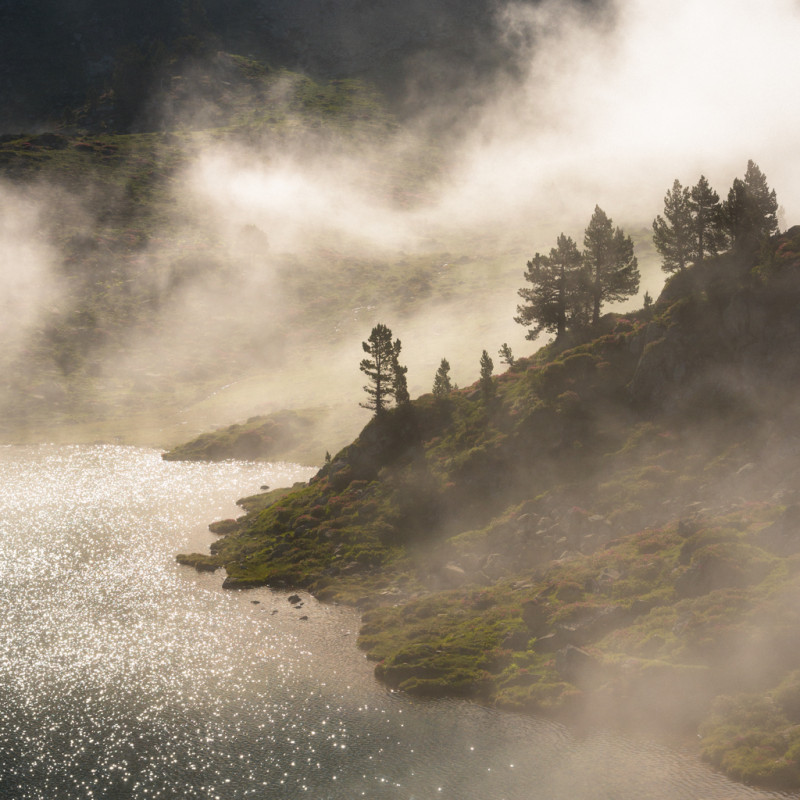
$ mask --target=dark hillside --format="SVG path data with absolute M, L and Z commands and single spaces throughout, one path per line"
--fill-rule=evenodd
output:
M 472 91 L 499 72 L 515 70 L 513 43 L 500 36 L 495 4 L 486 0 L 441 0 L 403 4 L 379 3 L 274 0 L 259 3 L 225 0 L 172 0 L 134 3 L 129 0 L 33 0 L 23 3 L 6 0 L 0 3 L 0 102 L 4 110 L 1 133 L 29 129 L 59 121 L 65 112 L 112 91 L 118 102 L 134 104 L 119 111 L 115 131 L 148 118 L 147 107 L 177 63 L 204 59 L 220 50 L 243 53 L 276 67 L 303 70 L 317 78 L 358 78 L 373 82 L 396 101 L 403 97 L 410 82 L 416 93 L 443 99 L 458 90 Z
M 211 556 L 180 556 L 181 562 L 204 568 L 226 567 L 228 588 L 263 585 L 304 587 L 321 598 L 355 603 L 365 610 L 360 640 L 386 684 L 421 695 L 459 694 L 511 708 L 628 725 L 669 724 L 682 733 L 703 725 L 703 753 L 738 778 L 784 787 L 800 787 L 800 729 L 795 725 L 800 654 L 794 634 L 800 555 L 797 443 L 800 439 L 797 351 L 800 346 L 800 229 L 794 227 L 757 255 L 723 255 L 670 280 L 655 306 L 624 317 L 607 314 L 598 338 L 557 348 L 552 345 L 496 377 L 494 397 L 472 387 L 440 400 L 428 395 L 375 419 L 307 485 L 279 498 L 266 495 L 213 546 Z

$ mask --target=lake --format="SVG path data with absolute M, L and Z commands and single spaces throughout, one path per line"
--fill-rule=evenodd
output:
M 578 736 L 550 721 L 503 713 L 459 701 L 418 701 L 386 690 L 373 679 L 371 665 L 356 646 L 359 617 L 352 609 L 320 604 L 305 594 L 301 610 L 287 602 L 288 591 L 221 591 L 221 574 L 199 574 L 174 562 L 176 552 L 205 550 L 214 537 L 206 530 L 209 521 L 238 515 L 235 498 L 309 478 L 316 470 L 291 464 L 163 462 L 158 451 L 127 446 L 1 446 L 0 452 L 0 797 L 13 799 L 158 798 L 372 798 L 474 800 L 621 800 L 780 797 L 740 786 L 716 774 L 693 757 L 658 745 L 607 733 Z

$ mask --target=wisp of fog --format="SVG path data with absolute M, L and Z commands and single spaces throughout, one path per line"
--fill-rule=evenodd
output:
M 608 7 L 548 0 L 542 3 L 509 2 L 498 9 L 504 35 L 514 48 L 515 69 L 487 75 L 485 86 L 468 94 L 481 103 L 460 109 L 461 94 L 454 92 L 452 106 L 414 94 L 414 113 L 392 134 L 372 142 L 326 142 L 325 136 L 243 142 L 217 137 L 194 149 L 176 185 L 182 212 L 207 233 L 203 257 L 238 264 L 223 280 L 200 269 L 162 304 L 158 325 L 133 334 L 125 353 L 108 351 L 103 374 L 118 377 L 135 365 L 164 363 L 164 353 L 192 352 L 216 342 L 215 358 L 238 361 L 241 379 L 261 373 L 252 396 L 218 403 L 205 421 L 221 424 L 252 413 L 314 403 L 325 384 L 324 403 L 359 403 L 361 343 L 376 322 L 385 322 L 402 341 L 412 395 L 428 391 L 440 358 L 450 359 L 455 380 L 464 385 L 476 380 L 481 349 L 494 353 L 506 341 L 522 356 L 534 348 L 513 318 L 525 263 L 536 251 L 547 251 L 562 230 L 579 242 L 596 203 L 635 238 L 645 290 L 656 296 L 664 279 L 650 244 L 650 225 L 663 206 L 663 195 L 676 177 L 690 186 L 704 173 L 722 196 L 752 157 L 773 185 L 784 210 L 781 225 L 792 225 L 800 213 L 800 158 L 796 149 L 797 44 L 800 39 L 800 8 L 794 0 L 677 1 L 666 6 L 642 0 L 622 0 Z M 3 330 L 7 347 L 24 347 L 25 335 L 57 300 L 53 266 L 59 256 L 36 229 L 52 210 L 48 195 L 21 195 L 7 185 L 2 190 Z M 389 295 L 374 302 L 344 305 L 335 325 L 309 341 L 298 327 L 290 303 L 327 304 L 341 264 L 355 262 L 373 278 L 390 264 L 419 274 L 422 288 L 405 305 Z M 397 204 L 390 170 L 434 149 L 438 166 L 421 181 L 423 189 L 412 202 Z M 315 292 L 301 301 L 285 292 L 286 275 L 308 273 Z M 230 352 L 223 343 L 227 325 L 250 331 L 248 351 Z M 155 260 L 163 243 L 154 237 L 139 258 Z M 443 130 L 442 119 L 461 120 Z

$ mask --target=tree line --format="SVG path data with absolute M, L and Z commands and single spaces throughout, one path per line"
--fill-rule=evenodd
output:
M 591 327 L 599 321 L 603 304 L 623 301 L 639 292 L 640 276 L 631 238 L 613 226 L 612 221 L 598 205 L 584 233 L 582 252 L 570 237 L 562 233 L 548 254 L 536 253 L 528 263 L 524 278 L 530 284 L 517 292 L 524 302 L 517 307 L 516 322 L 529 328 L 525 338 L 534 339 L 542 332 L 555 333 L 557 341 L 569 330 Z M 724 203 L 702 175 L 694 187 L 683 187 L 677 178 L 664 198 L 664 212 L 653 220 L 653 242 L 662 259 L 662 269 L 670 273 L 684 270 L 728 250 L 743 252 L 755 247 L 778 230 L 776 194 L 757 165 L 750 159 L 744 178 L 735 180 Z
M 695 187 L 683 187 L 677 178 L 664 198 L 664 214 L 656 217 L 653 223 L 653 242 L 662 258 L 662 269 L 667 272 L 682 271 L 690 265 L 696 265 L 726 250 L 745 251 L 753 249 L 778 230 L 776 191 L 770 189 L 763 173 L 755 162 L 749 160 L 743 180 L 736 177 L 724 203 L 702 175 Z
M 516 322 L 529 328 L 525 338 L 533 340 L 543 331 L 556 334 L 556 342 L 569 330 L 589 329 L 599 322 L 604 304 L 623 301 L 639 292 L 640 275 L 631 237 L 625 234 L 598 205 L 584 232 L 582 251 L 572 238 L 562 232 L 548 255 L 537 252 L 527 265 L 524 277 L 529 285 L 517 290 L 524 303 L 517 306 Z M 743 179 L 735 179 L 724 202 L 702 174 L 694 187 L 683 187 L 677 178 L 664 197 L 664 211 L 653 220 L 653 242 L 662 259 L 662 269 L 669 273 L 684 271 L 726 251 L 749 252 L 778 231 L 777 198 L 757 164 L 750 159 Z M 362 347 L 368 355 L 359 366 L 370 382 L 364 387 L 368 400 L 360 405 L 380 415 L 394 402 L 398 407 L 410 402 L 406 378 L 407 368 L 399 363 L 401 343 L 386 325 L 378 324 Z M 432 394 L 441 401 L 458 388 L 450 381 L 450 363 L 443 357 L 433 380 Z M 493 361 L 485 349 L 481 355 L 479 388 L 486 403 L 494 396 Z M 508 366 L 514 365 L 514 356 L 505 342 L 497 353 Z M 644 297 L 645 308 L 653 304 L 648 292 Z
M 563 233 L 558 237 L 556 245 L 547 255 L 537 252 L 527 265 L 524 277 L 531 285 L 520 289 L 518 294 L 526 303 L 518 306 L 515 321 L 529 328 L 526 339 L 534 339 L 543 331 L 556 333 L 558 339 L 570 328 L 582 328 L 599 322 L 602 306 L 607 302 L 618 302 L 638 292 L 640 277 L 632 240 L 618 227 L 614 227 L 612 219 L 597 205 L 584 234 L 584 250 L 580 250 L 572 238 Z
M 367 355 L 360 363 L 360 370 L 366 375 L 368 382 L 363 388 L 367 396 L 366 402 L 359 403 L 361 407 L 374 411 L 376 416 L 381 416 L 393 405 L 400 407 L 410 403 L 406 374 L 408 369 L 398 361 L 402 347 L 400 339 L 393 339 L 392 330 L 380 322 L 373 328 L 367 341 L 362 342 L 362 348 Z M 434 378 L 432 393 L 438 399 L 443 399 L 458 388 L 450 379 L 450 363 L 443 357 Z M 483 350 L 480 361 L 480 376 L 479 385 L 484 398 L 488 400 L 495 393 L 492 379 L 494 364 L 487 351 Z M 498 353 L 510 366 L 513 362 L 513 353 L 505 342 Z

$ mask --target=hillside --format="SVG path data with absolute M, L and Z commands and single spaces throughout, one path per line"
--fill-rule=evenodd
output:
M 317 438 L 328 417 L 327 409 L 314 409 L 301 412 L 283 411 L 264 416 L 252 417 L 242 424 L 234 424 L 199 436 L 162 453 L 162 459 L 169 461 L 220 461 L 234 459 L 279 461 L 290 460 L 312 463 L 325 449 L 323 443 Z
M 795 635 L 800 559 L 797 444 L 800 433 L 797 350 L 800 345 L 800 228 L 793 228 L 756 254 L 725 254 L 671 277 L 654 306 L 625 316 L 606 314 L 593 339 L 544 348 L 493 379 L 493 395 L 472 386 L 439 401 L 429 394 L 371 421 L 353 443 L 334 456 L 305 487 L 246 499 L 246 516 L 215 529 L 228 532 L 205 554 L 178 556 L 201 570 L 225 566 L 229 588 L 265 585 L 306 589 L 322 599 L 356 604 L 364 611 L 360 642 L 385 684 L 419 695 L 461 695 L 509 709 L 551 714 L 578 721 L 701 733 L 702 755 L 734 777 L 771 786 L 800 788 L 800 656 Z
M 359 78 L 375 83 L 399 103 L 408 83 L 415 83 L 417 92 L 441 98 L 512 68 L 513 46 L 501 36 L 494 6 L 485 0 L 442 0 L 405 4 L 401 11 L 386 2 L 365 6 L 353 0 L 331 4 L 318 0 L 298 3 L 281 0 L 269 4 L 208 0 L 132 3 L 122 0 L 111 2 L 37 0 L 22 4 L 0 2 L 0 97 L 4 110 L 0 134 L 21 130 L 38 130 L 70 119 L 75 108 L 113 93 L 116 100 L 115 132 L 161 129 L 156 97 L 169 76 L 195 66 L 220 50 L 246 54 L 273 67 L 303 71 L 320 80 Z

